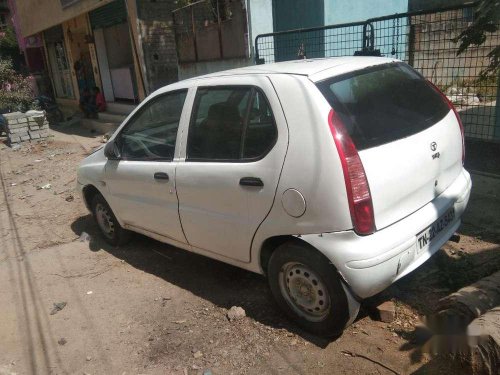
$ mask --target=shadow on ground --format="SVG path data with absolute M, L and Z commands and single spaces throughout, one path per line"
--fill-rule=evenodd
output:
M 247 316 L 261 323 L 274 328 L 283 328 L 300 336 L 304 339 L 321 348 L 326 347 L 331 341 L 307 333 L 296 326 L 283 315 L 275 303 L 267 284 L 266 279 L 262 276 L 236 267 L 162 243 L 141 235 L 135 234 L 131 243 L 119 248 L 113 247 L 102 240 L 98 228 L 90 214 L 76 220 L 71 226 L 75 234 L 79 235 L 83 232 L 87 232 L 92 237 L 89 246 L 91 251 L 103 250 L 124 261 L 132 266 L 145 272 L 159 277 L 208 301 L 219 307 L 228 309 L 234 306 L 240 306 L 245 309 Z
M 121 248 L 114 248 L 102 240 L 91 214 L 78 219 L 72 223 L 72 229 L 78 236 L 84 231 L 90 234 L 92 239 L 89 245 L 92 251 L 104 250 L 116 257 L 145 272 L 160 277 L 169 282 L 219 306 L 228 309 L 234 305 L 243 307 L 249 317 L 271 327 L 289 330 L 320 347 L 325 347 L 332 341 L 316 337 L 301 330 L 283 315 L 275 303 L 264 277 L 217 261 L 164 244 L 137 234 L 131 243 Z M 472 237 L 467 244 L 448 244 L 415 272 L 398 281 L 383 292 L 365 301 L 358 320 L 371 313 L 373 307 L 386 300 L 393 299 L 407 305 L 421 316 L 425 316 L 433 312 L 439 299 L 500 269 L 500 233 L 478 219 L 500 211 L 500 200 L 482 199 L 488 196 L 490 188 L 496 189 L 496 183 L 483 189 L 484 181 L 475 178 L 477 195 L 473 193 L 470 206 L 463 218 L 466 223 L 461 227 L 460 233 L 473 236 L 481 234 L 484 241 L 477 241 Z M 416 333 L 400 332 L 400 336 L 409 341 L 403 351 L 418 349 L 420 343 L 415 341 Z
M 467 170 L 493 174 L 500 178 L 500 143 L 491 142 L 478 140 L 466 139 L 466 153 L 465 166 Z
M 462 236 L 461 242 L 457 243 L 449 242 L 429 260 L 416 271 L 403 278 L 378 295 L 373 297 L 365 302 L 365 307 L 369 312 L 371 307 L 375 306 L 384 301 L 394 299 L 397 305 L 407 305 L 421 317 L 430 315 L 434 313 L 440 299 L 456 291 L 500 270 L 500 201 L 500 179 L 492 178 L 476 175 L 472 175 L 473 187 L 468 207 L 462 218 L 462 224 L 458 231 Z M 429 331 L 423 325 L 410 331 L 401 329 L 394 331 L 407 342 L 399 349 L 409 353 L 412 363 L 420 363 L 424 355 L 423 345 L 432 337 Z M 457 371 L 450 369 L 446 373 L 463 373 L 461 362 L 451 355 L 440 354 L 431 356 L 431 360 L 421 366 L 414 374 L 440 373 L 444 363 L 457 369 Z
M 500 270 L 500 246 L 495 246 L 482 250 L 478 250 L 472 254 L 453 250 L 446 245 L 446 249 L 442 249 L 423 265 L 419 269 L 400 280 L 381 293 L 365 301 L 365 310 L 372 312 L 373 308 L 384 301 L 395 300 L 396 304 L 397 319 L 405 320 L 404 311 L 400 306 L 407 305 L 421 317 L 428 317 L 435 313 L 440 299 L 493 273 Z M 406 341 L 399 349 L 403 352 L 407 352 L 412 364 L 423 363 L 413 374 L 424 374 L 447 373 L 463 374 L 467 373 L 463 368 L 459 357 L 444 353 L 439 350 L 435 354 L 428 345 L 434 337 L 422 321 L 421 324 L 409 330 L 400 326 L 393 331 Z M 424 360 L 424 356 L 431 359 Z M 450 342 L 455 342 L 452 338 Z
M 304 332 L 286 318 L 275 304 L 264 277 L 215 260 L 182 250 L 140 235 L 135 235 L 131 243 L 119 248 L 113 247 L 102 240 L 97 227 L 91 216 L 87 215 L 76 220 L 72 225 L 73 231 L 79 235 L 84 231 L 90 234 L 91 238 L 89 246 L 92 251 L 104 250 L 138 269 L 161 278 L 202 298 L 220 307 L 228 309 L 234 305 L 243 307 L 249 317 L 263 324 L 276 328 L 283 328 L 292 332 L 320 347 L 326 347 L 331 341 Z M 415 272 L 402 279 L 380 294 L 366 301 L 365 308 L 360 314 L 359 318 L 366 316 L 370 311 L 372 306 L 389 299 L 394 298 L 412 307 L 421 316 L 431 313 L 438 300 L 451 292 L 494 272 L 500 268 L 500 246 L 493 249 L 478 252 L 472 255 L 459 254 L 455 257 L 442 250 Z M 414 335 L 401 331 L 400 336 L 408 340 L 408 351 L 418 347 L 419 343 L 413 345 Z
M 74 135 L 89 138 L 95 138 L 102 137 L 102 133 L 97 132 L 93 130 L 83 127 L 80 123 L 71 123 L 67 125 L 50 125 L 51 130 L 57 131 L 57 132 L 69 135 Z

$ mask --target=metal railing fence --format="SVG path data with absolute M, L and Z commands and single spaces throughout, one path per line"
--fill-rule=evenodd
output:
M 397 58 L 410 64 L 428 79 L 442 89 L 459 111 L 465 127 L 466 136 L 471 139 L 478 139 L 490 141 L 500 141 L 500 76 L 481 77 L 481 73 L 487 68 L 490 62 L 488 54 L 500 44 L 500 31 L 488 33 L 485 42 L 479 46 L 471 46 L 461 54 L 457 55 L 460 42 L 455 39 L 474 21 L 476 3 L 463 6 L 445 8 L 429 11 L 410 12 L 369 19 L 365 21 L 305 29 L 292 30 L 259 35 L 255 38 L 255 49 L 256 63 L 259 64 L 306 58 L 331 57 L 359 55 L 371 55 Z

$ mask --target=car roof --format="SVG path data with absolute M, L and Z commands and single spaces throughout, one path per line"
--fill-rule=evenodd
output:
M 152 96 L 174 90 L 179 89 L 183 89 L 204 84 L 203 80 L 220 77 L 232 77 L 240 75 L 250 75 L 261 74 L 266 75 L 281 74 L 285 74 L 305 76 L 312 81 L 316 82 L 331 77 L 372 66 L 382 64 L 399 61 L 395 59 L 382 57 L 360 56 L 348 56 L 344 57 L 338 57 L 311 59 L 296 60 L 283 62 L 255 65 L 234 69 L 222 71 L 194 77 L 179 81 L 160 88 L 155 91 Z
M 352 56 L 338 57 L 311 59 L 296 60 L 290 61 L 257 65 L 222 71 L 195 77 L 189 79 L 197 79 L 208 78 L 232 75 L 255 74 L 288 74 L 308 76 L 314 75 L 326 70 L 342 66 L 344 66 L 343 72 L 346 70 L 344 65 L 352 65 L 354 70 L 370 66 L 392 62 L 396 60 L 390 58 L 378 57 Z

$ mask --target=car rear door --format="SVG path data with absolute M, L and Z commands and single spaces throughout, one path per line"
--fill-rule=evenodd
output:
M 370 67 L 317 82 L 318 86 L 343 123 L 356 146 L 366 174 L 372 199 L 376 228 L 381 229 L 411 214 L 440 195 L 457 177 L 462 170 L 463 138 L 457 116 L 441 93 L 408 65 L 401 63 L 389 63 Z
M 120 151 L 121 156 L 119 160 L 108 160 L 106 167 L 106 179 L 107 187 L 110 193 L 110 204 L 117 217 L 127 226 L 160 235 L 182 243 L 186 242 L 179 220 L 178 209 L 178 202 L 175 190 L 175 171 L 177 163 L 174 159 L 179 125 L 188 114 L 183 111 L 187 90 L 179 90 L 172 92 L 161 94 L 149 100 L 135 113 L 114 139 L 115 143 Z
M 271 209 L 286 152 L 288 132 L 285 120 L 276 94 L 268 78 L 263 75 L 256 76 L 222 77 L 201 81 L 203 86 L 198 86 L 193 106 L 185 151 L 185 162 L 178 164 L 176 178 L 181 223 L 188 242 L 195 250 L 212 252 L 225 257 L 245 262 L 250 261 L 250 248 L 254 234 Z

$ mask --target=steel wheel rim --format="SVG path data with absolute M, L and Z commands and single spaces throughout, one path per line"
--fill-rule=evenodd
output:
M 97 222 L 101 230 L 105 236 L 111 239 L 113 238 L 115 231 L 115 225 L 112 217 L 110 212 L 105 206 L 100 203 L 96 204 L 96 216 Z
M 330 312 L 331 306 L 331 302 L 328 290 L 319 276 L 307 266 L 303 264 L 295 262 L 290 262 L 283 265 L 280 271 L 279 280 L 280 288 L 282 295 L 290 307 L 300 316 L 311 322 L 318 322 L 324 320 Z

